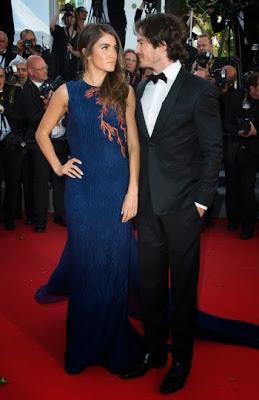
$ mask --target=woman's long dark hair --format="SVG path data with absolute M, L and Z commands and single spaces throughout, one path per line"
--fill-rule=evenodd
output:
M 106 33 L 111 35 L 115 38 L 118 49 L 118 57 L 116 63 L 114 72 L 108 72 L 100 88 L 99 95 L 104 105 L 109 105 L 119 107 L 125 111 L 126 107 L 126 101 L 129 91 L 129 87 L 125 79 L 123 54 L 120 40 L 117 34 L 111 26 L 107 24 L 88 24 L 80 33 L 78 41 L 78 50 L 83 58 L 91 54 L 94 44 Z M 84 70 L 87 70 L 87 66 L 84 61 Z M 85 56 L 83 55 L 82 50 L 85 49 Z

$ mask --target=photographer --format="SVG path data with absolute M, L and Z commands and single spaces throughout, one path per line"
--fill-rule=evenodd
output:
M 0 67 L 4 68 L 4 67 L 8 66 L 11 60 L 15 58 L 15 54 L 8 49 L 8 37 L 6 33 L 2 31 L 0 31 Z
M 77 27 L 78 32 L 81 32 L 85 26 L 88 13 L 85 7 L 81 6 L 79 7 L 77 7 L 75 11 L 75 15 L 76 19 Z
M 197 44 L 197 55 L 196 59 L 193 64 L 191 72 L 196 75 L 206 79 L 208 78 L 214 61 L 214 58 L 212 52 L 213 48 L 212 41 L 209 35 L 205 33 L 198 37 Z
M 17 47 L 17 54 L 21 56 L 22 58 L 26 59 L 31 55 L 41 55 L 41 46 L 37 44 L 36 36 L 35 35 L 33 31 L 29 29 L 24 29 L 24 30 L 20 32 L 20 41 L 19 39 L 16 45 Z
M 255 186 L 257 169 L 257 160 L 259 153 L 259 140 L 258 136 L 259 128 L 259 73 L 253 73 L 248 78 L 245 84 L 245 91 L 240 91 L 230 90 L 221 96 L 223 130 L 225 134 L 224 141 L 224 159 L 226 182 L 226 205 L 228 221 L 228 228 L 231 232 L 237 230 L 240 223 L 242 230 L 240 236 L 241 239 L 246 240 L 253 237 L 256 220 L 257 210 L 257 204 L 254 190 Z
M 75 78 L 78 70 L 78 66 L 80 54 L 77 50 L 77 44 L 79 32 L 78 27 L 76 22 L 75 13 L 71 4 L 68 3 L 55 14 L 50 23 L 50 30 L 53 37 L 52 54 L 53 56 L 54 70 L 53 74 L 54 78 L 60 74 L 65 80 L 70 80 Z M 64 26 L 62 27 L 57 24 L 60 14 L 62 14 L 62 19 Z
M 5 188 L 3 206 L 3 214 L 4 226 L 6 230 L 14 230 L 15 226 L 14 219 L 15 219 L 16 203 L 17 195 L 19 187 L 22 161 L 23 140 L 21 134 L 15 112 L 15 107 L 22 89 L 14 85 L 7 84 L 4 69 L 0 67 L 0 210 L 2 205 L 1 194 L 1 190 L 2 182 L 5 181 Z
M 51 171 L 49 165 L 35 141 L 35 133 L 49 103 L 53 91 L 46 91 L 48 75 L 48 70 L 45 61 L 40 56 L 30 56 L 27 62 L 29 77 L 22 91 L 17 109 L 17 114 L 24 124 L 24 138 L 27 145 L 27 150 L 23 160 L 23 181 L 25 208 L 27 223 L 35 223 L 34 232 L 43 232 L 46 228 L 49 203 L 49 182 L 51 175 Z M 55 221 L 65 225 L 64 214 L 64 179 L 53 174 L 52 180 L 53 186 L 53 197 L 54 217 Z M 65 130 L 62 124 L 58 125 L 52 135 L 54 148 L 62 163 L 66 162 L 68 151 L 67 143 L 64 137 Z
M 223 31 L 227 26 L 232 30 L 234 38 L 235 52 L 236 57 L 240 59 L 242 66 L 242 71 L 246 72 L 248 66 L 252 60 L 251 46 L 255 43 L 259 43 L 259 5 L 257 0 L 247 2 L 241 0 L 236 2 L 219 0 L 208 9 L 210 16 L 212 29 L 215 33 Z
M 17 82 L 22 88 L 26 82 L 28 78 L 27 60 L 17 55 L 14 59 L 10 62 L 9 67 L 15 66 L 17 70 L 18 71 L 14 74 L 17 76 Z
M 126 49 L 124 53 L 125 68 L 126 78 L 127 79 L 129 84 L 135 89 L 140 81 L 141 81 L 141 75 L 139 67 L 139 62 L 138 57 L 134 50 L 130 49 Z

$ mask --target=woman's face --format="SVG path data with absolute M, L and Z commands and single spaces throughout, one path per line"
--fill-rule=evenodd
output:
M 137 65 L 137 57 L 135 53 L 131 52 L 127 52 L 124 57 L 125 58 L 126 70 L 132 73 L 134 73 L 136 69 Z
M 90 55 L 86 57 L 87 59 L 87 69 L 91 68 L 99 71 L 108 72 L 114 72 L 118 56 L 118 46 L 115 38 L 112 34 L 104 33 L 93 46 L 92 50 Z

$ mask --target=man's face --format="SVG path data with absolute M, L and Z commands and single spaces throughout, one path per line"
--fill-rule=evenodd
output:
M 197 49 L 199 54 L 201 53 L 212 52 L 212 43 L 211 43 L 209 38 L 205 37 L 201 37 L 203 38 L 199 38 L 197 42 Z
M 75 22 L 75 13 L 73 12 L 71 12 L 69 16 L 65 16 L 64 19 L 65 26 L 68 28 L 71 26 L 74 26 Z
M 0 53 L 2 53 L 6 50 L 8 43 L 8 41 L 5 34 L 1 32 L 0 33 Z
M 257 85 L 255 86 L 250 86 L 250 90 L 249 93 L 251 97 L 255 100 L 259 100 L 259 80 L 258 78 Z
M 2 90 L 5 83 L 5 73 L 3 68 L 0 68 L 0 90 Z
M 24 85 L 28 77 L 28 73 L 27 66 L 26 64 L 17 64 L 16 67 L 17 67 L 17 71 L 16 75 L 18 76 L 19 80 L 19 82 L 23 85 Z
M 136 54 L 131 52 L 127 52 L 124 57 L 125 58 L 126 70 L 132 73 L 134 73 L 136 69 L 137 65 L 137 58 Z
M 30 32 L 24 32 L 21 39 L 24 41 L 26 40 L 30 40 L 32 43 L 34 47 L 36 44 L 36 39 L 34 35 Z
M 30 63 L 29 67 L 28 68 L 29 77 L 33 80 L 37 82 L 43 82 L 47 80 L 48 78 L 48 68 L 44 60 L 40 57 L 41 58 L 37 59 Z
M 138 33 L 137 38 L 137 46 L 135 51 L 138 56 L 140 64 L 140 67 L 145 68 L 151 68 L 155 70 L 156 70 L 156 67 L 160 64 L 161 58 L 161 52 L 160 47 L 154 48 L 152 44 L 148 41 L 146 37 Z
M 81 9 L 78 14 L 78 19 L 80 19 L 84 21 L 86 20 L 88 12 L 87 14 L 87 11 L 85 9 Z

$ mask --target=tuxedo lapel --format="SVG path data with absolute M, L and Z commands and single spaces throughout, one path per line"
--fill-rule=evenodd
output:
M 145 89 L 146 83 L 147 85 L 147 80 L 143 81 L 138 85 L 137 93 L 136 108 L 136 118 L 140 132 L 147 138 L 150 139 L 150 137 L 147 128 L 143 112 L 141 101 L 142 96 Z
M 177 100 L 181 88 L 186 76 L 186 72 L 183 67 L 182 67 L 179 72 L 176 79 L 171 88 L 167 96 L 162 104 L 159 114 L 157 118 L 151 138 L 153 138 L 161 132 L 164 124 L 169 116 L 172 112 L 172 110 Z

